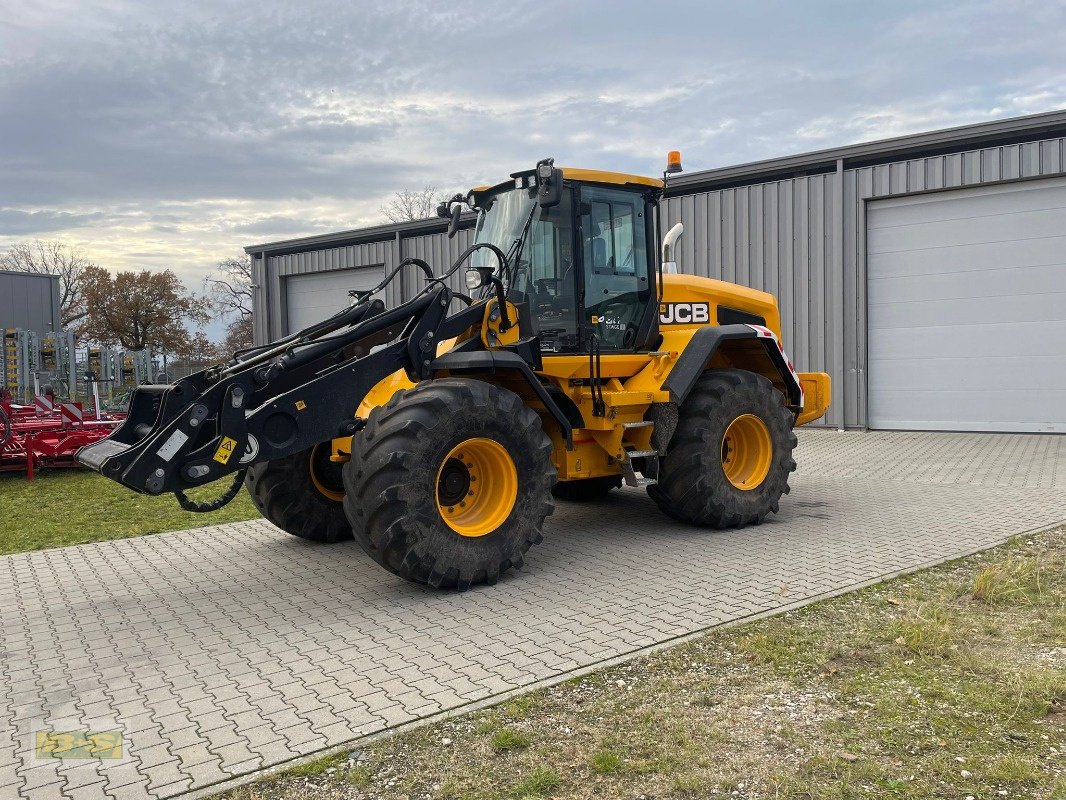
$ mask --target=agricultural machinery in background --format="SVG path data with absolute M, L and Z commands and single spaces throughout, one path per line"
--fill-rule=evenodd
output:
M 12 404 L 6 400 L 0 401 L 0 472 L 24 472 L 31 481 L 36 471 L 42 468 L 80 468 L 74 457 L 80 448 L 97 442 L 108 436 L 125 417 L 123 413 L 106 412 L 98 406 L 87 412 L 80 403 L 59 403 L 48 395 L 38 395 L 33 406 Z

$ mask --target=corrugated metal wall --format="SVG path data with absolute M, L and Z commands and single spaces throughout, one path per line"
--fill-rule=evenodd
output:
M 849 427 L 865 427 L 867 423 L 866 338 L 866 202 L 877 198 L 1061 175 L 1066 171 L 1066 138 L 1055 138 L 909 160 L 844 171 L 842 184 L 845 213 L 843 222 L 844 282 L 842 313 L 845 324 L 843 386 L 844 424 Z
M 865 218 L 867 201 L 883 197 L 1063 174 L 1066 170 L 1066 139 L 1057 138 L 848 169 L 839 161 L 835 171 L 670 198 L 666 201 L 664 230 L 679 220 L 687 227 L 679 255 L 679 267 L 685 272 L 731 281 L 774 293 L 781 307 L 785 346 L 800 370 L 829 372 L 833 379 L 833 406 L 824 423 L 836 427 L 866 426 L 866 315 Z M 262 260 L 254 262 L 258 309 L 269 300 L 271 336 L 281 334 L 281 282 L 283 275 L 381 263 L 388 269 L 402 258 L 396 253 L 423 258 L 440 271 L 472 242 L 472 230 L 463 230 L 451 241 L 441 233 L 292 255 L 268 257 L 265 272 Z M 425 285 L 412 267 L 404 277 L 405 297 Z M 450 285 L 463 292 L 463 275 L 457 272 Z M 398 302 L 400 285 L 395 284 L 386 301 Z
M 681 271 L 735 282 L 773 293 L 780 303 L 785 346 L 800 370 L 829 372 L 833 380 L 833 406 L 824 423 L 833 426 L 860 427 L 866 426 L 866 284 L 865 257 L 866 201 L 878 198 L 1062 174 L 1066 160 L 1066 140 L 1060 138 L 929 157 L 746 186 L 670 198 L 666 204 L 666 228 L 680 220 L 686 228 L 678 258 Z
M 833 220 L 839 194 L 836 174 L 828 174 L 671 198 L 666 203 L 664 231 L 680 220 L 686 227 L 679 253 L 679 269 L 686 273 L 722 279 L 769 292 L 777 297 L 781 311 L 785 346 L 797 367 L 804 371 L 833 371 L 834 335 L 831 312 L 840 308 L 833 300 L 833 266 L 839 260 L 833 235 Z
M 7 271 L 0 271 L 0 330 L 7 328 L 16 328 L 34 331 L 41 335 L 62 330 L 61 319 L 59 278 L 55 276 Z
M 398 263 L 395 240 L 389 240 L 357 245 L 267 257 L 266 272 L 272 282 L 270 294 L 271 319 L 270 339 L 282 336 L 285 330 L 283 282 L 285 277 L 357 267 L 382 265 L 386 274 Z M 399 281 L 394 281 L 386 290 L 383 300 L 391 307 L 401 302 L 401 287 Z M 256 284 L 263 284 L 257 277 Z

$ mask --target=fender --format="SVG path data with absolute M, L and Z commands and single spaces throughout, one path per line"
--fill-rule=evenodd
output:
M 452 373 L 461 372 L 486 372 L 491 373 L 503 370 L 513 370 L 523 378 L 559 425 L 565 438 L 568 451 L 573 449 L 572 422 L 537 377 L 523 358 L 515 353 L 499 350 L 491 351 L 452 351 L 439 356 L 433 361 L 432 368 L 434 372 L 446 370 Z
M 696 331 L 668 375 L 663 385 L 669 392 L 672 402 L 680 404 L 689 394 L 702 373 L 706 370 L 711 358 L 725 342 L 732 340 L 758 340 L 763 346 L 765 355 L 785 386 L 789 406 L 798 413 L 804 406 L 804 397 L 801 381 L 775 333 L 764 326 L 751 324 L 733 324 L 729 325 L 702 327 Z

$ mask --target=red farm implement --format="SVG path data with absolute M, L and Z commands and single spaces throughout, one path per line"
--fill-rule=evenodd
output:
M 99 418 L 86 414 L 78 403 L 52 404 L 48 399 L 40 398 L 36 406 L 14 405 L 6 402 L 0 403 L 0 472 L 18 471 L 26 473 L 28 479 L 32 480 L 36 470 L 43 468 L 75 468 L 80 467 L 74 456 L 80 448 L 99 441 L 111 433 L 125 415 L 101 413 Z

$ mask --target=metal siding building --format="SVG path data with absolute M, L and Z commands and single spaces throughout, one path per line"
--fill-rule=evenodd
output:
M 686 225 L 678 257 L 681 271 L 726 280 L 772 292 L 780 301 L 785 345 L 799 370 L 828 372 L 833 378 L 833 405 L 823 424 L 835 427 L 864 428 L 870 426 L 868 362 L 869 336 L 867 231 L 870 209 L 880 201 L 987 187 L 991 192 L 1011 184 L 1066 176 L 1066 110 L 904 137 L 673 177 L 665 206 L 664 230 L 678 220 Z M 265 342 L 286 332 L 283 299 L 285 277 L 303 272 L 372 265 L 388 269 L 406 256 L 420 256 L 439 268 L 450 263 L 469 242 L 469 229 L 450 241 L 443 236 L 444 220 L 428 220 L 246 248 L 255 261 L 256 341 Z M 1060 308 L 1066 309 L 1066 261 L 1049 265 L 1042 292 L 1062 292 Z M 1040 388 L 1060 409 L 1066 407 L 1066 364 L 1057 359 L 1050 370 L 1064 377 Z M 1018 427 L 991 419 L 967 429 L 1066 430 L 1066 412 L 1048 428 Z M 391 304 L 420 284 L 413 269 L 386 299 Z M 1047 321 L 1054 340 L 1066 347 L 1066 315 Z M 1047 204 L 1057 229 L 1066 232 L 1066 205 Z M 1011 205 L 1003 205 L 1002 214 L 1013 214 Z
M 60 279 L 54 275 L 0 270 L 0 329 L 14 328 L 33 331 L 42 336 L 61 330 Z

